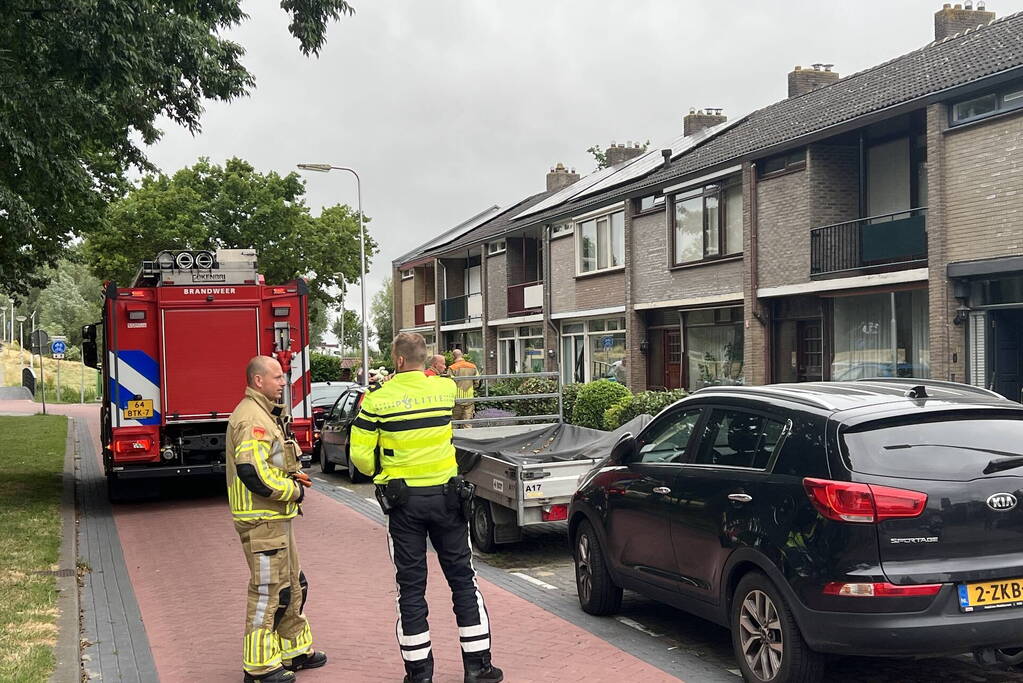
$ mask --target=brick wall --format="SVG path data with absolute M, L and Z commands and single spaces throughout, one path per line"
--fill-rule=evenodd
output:
M 779 277 L 784 275 L 783 263 L 765 263 L 765 230 L 764 209 L 768 208 L 767 217 L 771 225 L 784 226 L 784 199 L 788 198 L 796 216 L 806 212 L 805 172 L 799 172 L 776 178 L 765 183 L 756 183 L 756 191 L 754 196 L 755 171 L 749 163 L 743 163 L 743 208 L 744 258 L 742 271 L 744 347 L 743 381 L 748 385 L 765 384 L 768 380 L 767 356 L 770 352 L 770 332 L 761 321 L 767 319 L 763 305 L 756 296 L 756 290 L 766 284 L 763 280 L 764 269 L 774 267 L 779 273 Z M 754 201 L 757 207 L 759 252 L 754 259 L 752 236 Z M 783 250 L 783 245 L 775 241 L 767 240 L 773 251 L 778 252 Z M 776 198 L 775 192 L 784 192 L 782 198 Z
M 487 304 L 486 317 L 490 320 L 502 319 L 507 317 L 507 297 L 506 293 L 508 284 L 506 252 L 495 256 L 485 257 L 486 263 L 486 286 L 489 294 Z
M 625 304 L 625 278 L 623 270 L 577 278 L 575 274 L 575 235 L 551 240 L 551 271 L 552 313 L 621 306 Z M 628 240 L 628 230 L 625 238 Z
M 818 144 L 809 146 L 807 165 L 811 227 L 819 227 L 852 220 L 859 218 L 859 151 L 857 145 L 832 145 Z
M 810 211 L 809 172 L 804 170 L 768 179 L 758 180 L 757 185 L 759 236 L 759 287 L 768 287 L 805 282 L 809 281 L 810 263 L 809 231 L 812 226 Z M 748 213 L 749 202 L 744 202 L 744 215 Z M 745 232 L 747 242 L 749 225 L 747 221 Z
M 442 280 L 442 287 L 438 291 L 438 299 L 454 297 L 464 294 L 466 285 L 465 280 L 465 270 L 467 261 L 464 259 L 445 259 L 443 262 L 444 267 L 442 271 L 443 275 Z
M 399 323 L 396 327 L 399 329 L 413 327 L 415 326 L 415 279 L 406 279 L 402 280 L 399 275 L 398 285 L 395 290 L 400 292 L 400 310 Z

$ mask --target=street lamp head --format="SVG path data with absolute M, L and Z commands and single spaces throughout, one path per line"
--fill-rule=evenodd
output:
M 27 318 L 27 317 L 23 315 L 18 315 L 17 317 L 16 315 L 16 320 L 20 323 L 26 322 Z
M 302 170 L 321 172 L 329 172 L 333 167 L 329 164 L 298 164 L 297 167 Z

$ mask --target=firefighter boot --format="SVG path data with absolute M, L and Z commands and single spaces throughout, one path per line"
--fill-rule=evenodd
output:
M 246 672 L 244 675 L 244 683 L 295 683 L 297 679 L 294 673 L 283 668 L 281 668 L 260 676 L 255 676 Z
M 464 676 L 464 683 L 500 683 L 503 679 L 503 671 L 491 665 L 491 656 L 489 652 L 481 652 L 483 653 L 463 654 Z
M 313 651 L 297 656 L 283 666 L 290 671 L 295 672 L 304 669 L 310 669 L 322 667 L 327 663 L 327 655 L 321 651 Z

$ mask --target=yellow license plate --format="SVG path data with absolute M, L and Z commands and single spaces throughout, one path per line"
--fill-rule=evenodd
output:
M 1001 581 L 971 583 L 958 586 L 960 607 L 962 611 L 970 611 L 1023 606 L 1023 579 L 1010 579 Z
M 150 399 L 145 399 L 141 400 L 129 400 L 126 407 L 123 410 L 123 419 L 140 419 L 153 417 L 154 413 L 153 406 L 153 401 Z

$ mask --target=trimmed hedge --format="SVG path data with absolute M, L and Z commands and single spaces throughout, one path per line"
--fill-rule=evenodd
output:
M 622 384 L 603 379 L 588 383 L 580 388 L 573 408 L 572 423 L 581 426 L 596 429 L 604 429 L 604 413 L 611 407 L 631 395 L 629 389 Z
M 688 395 L 686 391 L 682 389 L 667 391 L 647 391 L 631 396 L 624 397 L 605 411 L 603 418 L 603 428 L 609 431 L 616 429 L 641 414 L 648 414 L 654 417 L 665 408 Z
M 339 381 L 341 374 L 341 358 L 326 354 L 310 353 L 310 373 L 312 382 Z

